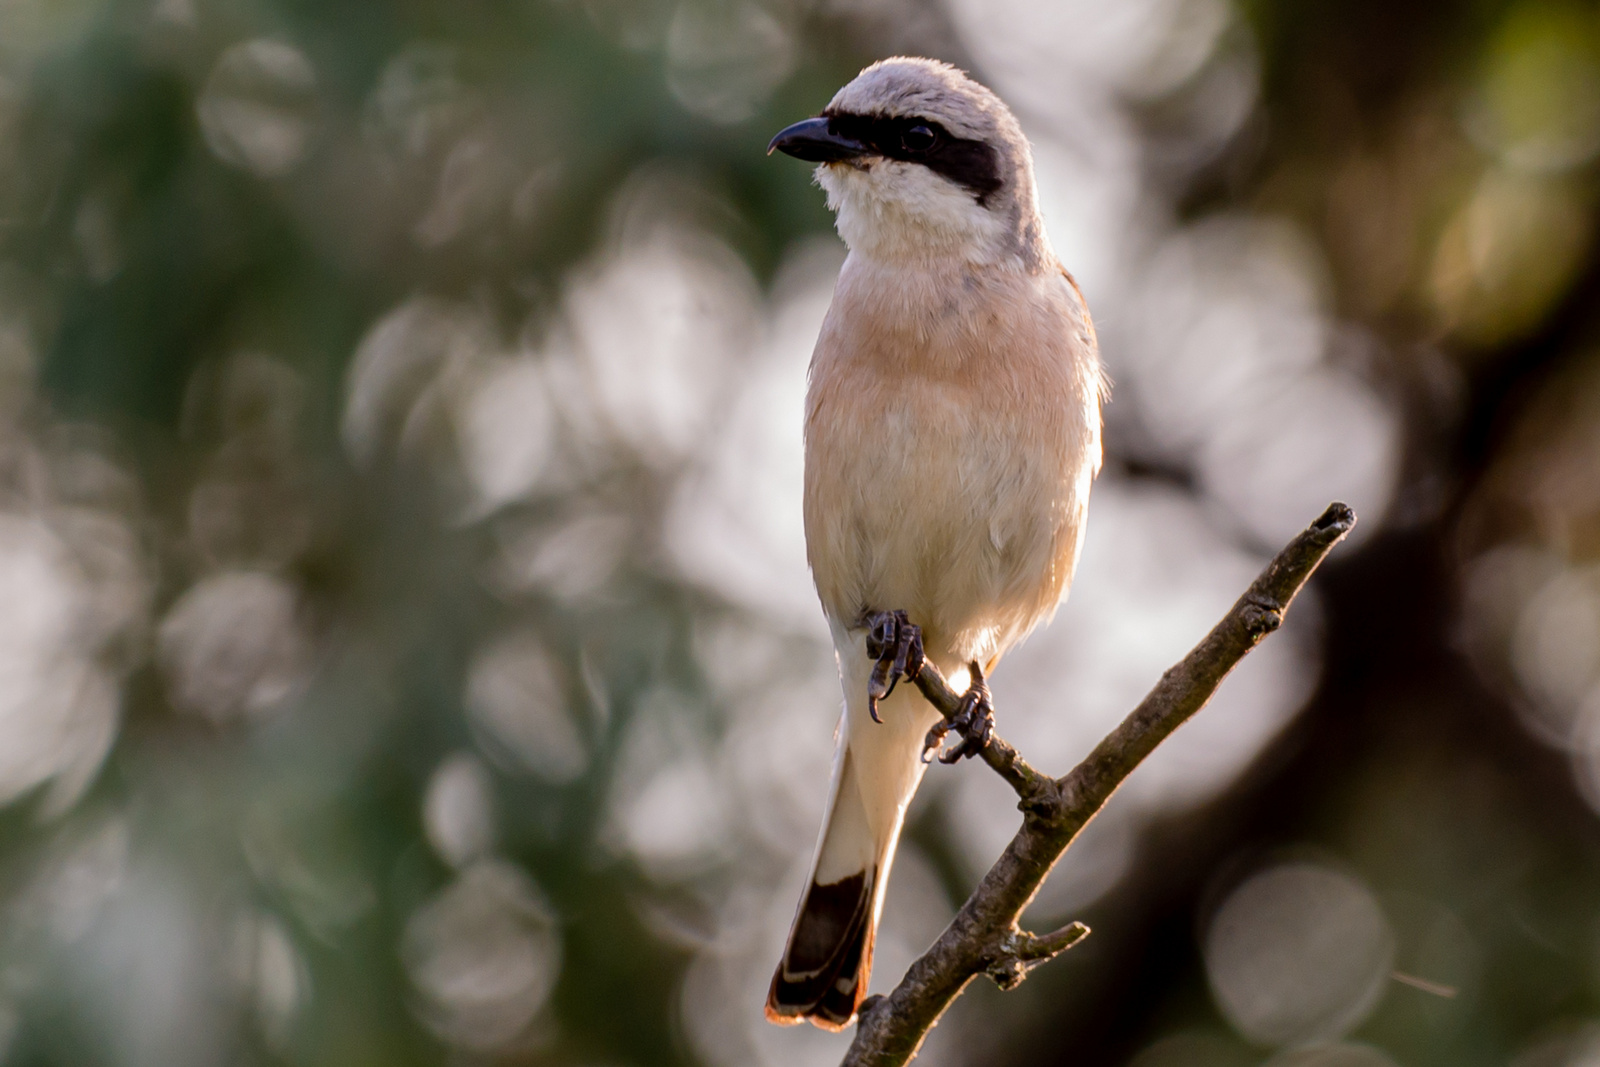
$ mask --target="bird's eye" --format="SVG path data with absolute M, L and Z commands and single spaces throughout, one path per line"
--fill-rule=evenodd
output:
M 937 140 L 937 133 L 927 125 L 916 125 L 906 130 L 902 135 L 902 145 L 904 149 L 913 152 L 924 152 L 932 148 Z

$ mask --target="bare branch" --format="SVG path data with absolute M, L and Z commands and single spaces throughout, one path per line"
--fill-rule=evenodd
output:
M 1032 769 L 1014 748 L 996 736 L 980 755 L 1019 794 L 1022 827 L 936 942 L 913 963 L 894 991 L 863 1006 L 856 1033 L 841 1067 L 898 1067 L 910 1061 L 939 1017 L 976 975 L 987 974 L 1006 990 L 1021 982 L 1027 970 L 1079 943 L 1090 931 L 1079 922 L 1038 937 L 1021 930 L 1017 921 L 1060 856 L 1127 777 L 1160 742 L 1204 706 L 1231 669 L 1266 636 L 1278 628 L 1289 605 L 1334 545 L 1352 529 L 1357 518 L 1349 507 L 1336 503 L 1278 554 L 1227 614 L 1181 662 L 1168 670 L 1141 703 L 1070 773 L 1059 781 Z M 959 713 L 960 698 L 930 664 L 915 679 L 920 690 L 948 720 Z

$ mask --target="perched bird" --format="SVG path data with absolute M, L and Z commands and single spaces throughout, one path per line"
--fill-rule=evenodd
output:
M 993 725 L 984 674 L 1062 601 L 1079 556 L 1091 484 L 1101 462 L 1100 403 L 1104 387 L 1094 330 L 1079 288 L 1054 255 L 1039 219 L 1030 147 L 1010 110 L 995 94 L 950 65 L 925 59 L 895 58 L 875 63 L 839 91 L 821 115 L 781 130 L 768 148 L 812 163 L 849 250 L 810 365 L 805 428 L 804 518 L 809 564 L 834 640 L 845 697 L 827 813 L 806 887 L 766 1002 L 768 1020 L 840 1029 L 852 1020 L 867 990 L 877 924 L 904 815 L 931 753 L 943 739 L 942 718 L 912 685 L 894 686 L 918 669 L 921 653 L 947 675 L 970 680 L 960 742 L 944 759 L 980 752 Z

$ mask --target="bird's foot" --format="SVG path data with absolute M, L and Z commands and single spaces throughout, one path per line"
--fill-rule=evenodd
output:
M 871 614 L 866 621 L 868 632 L 866 645 L 868 654 L 876 660 L 868 681 L 868 709 L 874 721 L 882 723 L 877 707 L 878 700 L 887 698 L 901 678 L 913 681 L 925 662 L 920 628 L 908 621 L 906 612 L 898 610 Z
M 938 753 L 940 762 L 950 764 L 978 755 L 988 744 L 994 731 L 994 710 L 991 696 L 980 664 L 974 661 L 969 665 L 971 681 L 961 700 L 960 710 L 953 718 L 936 723 L 928 732 L 924 743 L 923 760 L 930 763 L 932 754 Z M 947 751 L 940 752 L 945 737 L 952 729 L 961 735 L 962 742 Z

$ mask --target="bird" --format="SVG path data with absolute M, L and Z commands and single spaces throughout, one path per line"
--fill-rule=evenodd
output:
M 949 63 L 904 56 L 877 61 L 840 89 L 821 113 L 780 130 L 767 148 L 811 163 L 848 251 L 810 362 L 805 408 L 803 513 L 808 563 L 831 632 L 844 694 L 826 814 L 804 891 L 766 998 L 766 1019 L 840 1031 L 856 1017 L 867 992 L 880 913 L 907 808 L 948 726 L 913 685 L 896 686 L 927 662 L 967 690 L 956 726 L 963 738 L 939 757 L 947 763 L 980 752 L 992 732 L 993 708 L 985 681 L 1005 652 L 1052 615 L 1066 594 L 1080 554 L 1091 487 L 1101 465 L 1101 405 L 1108 396 L 1096 336 L 1082 291 L 1052 251 L 1039 213 L 1030 146 L 1015 116 L 995 93 Z

